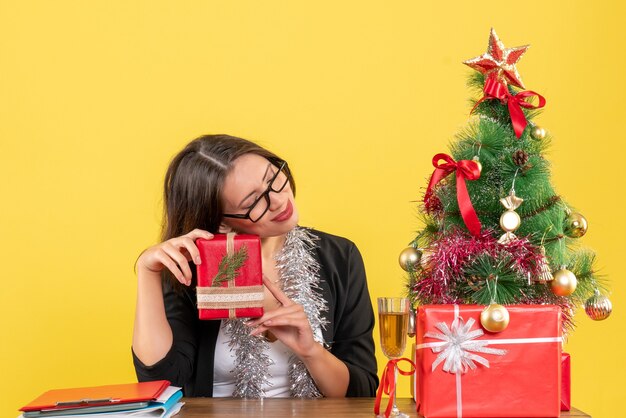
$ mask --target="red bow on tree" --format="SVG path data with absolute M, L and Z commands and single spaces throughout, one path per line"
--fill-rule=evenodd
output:
M 485 95 L 476 104 L 470 113 L 473 113 L 477 106 L 485 100 L 497 99 L 507 104 L 512 124 L 516 137 L 520 138 L 528 123 L 521 107 L 529 109 L 535 109 L 544 107 L 546 103 L 545 98 L 539 94 L 533 91 L 522 91 L 515 95 L 511 95 L 505 84 L 492 77 L 487 77 L 483 91 Z M 523 100 L 525 99 L 533 96 L 537 96 L 539 100 L 538 106 Z
M 457 199 L 461 215 L 466 226 L 472 235 L 479 236 L 481 229 L 481 224 L 470 200 L 465 181 L 468 180 L 476 180 L 480 178 L 480 170 L 477 162 L 472 160 L 462 160 L 455 162 L 452 157 L 443 153 L 434 155 L 432 162 L 435 169 L 432 175 L 426 192 L 424 198 L 425 204 L 431 198 L 434 186 L 440 181 L 452 172 L 456 172 Z M 440 165 L 440 159 L 446 162 Z

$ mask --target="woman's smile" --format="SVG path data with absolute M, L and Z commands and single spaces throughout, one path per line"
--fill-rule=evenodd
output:
M 280 213 L 275 217 L 271 220 L 274 222 L 282 222 L 286 221 L 290 219 L 293 213 L 293 206 L 290 199 L 289 201 L 288 199 L 286 209 Z

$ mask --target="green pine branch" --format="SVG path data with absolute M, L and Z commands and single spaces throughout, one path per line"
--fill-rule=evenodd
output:
M 248 257 L 247 247 L 244 243 L 239 249 L 232 254 L 224 256 L 220 262 L 218 267 L 218 271 L 212 282 L 212 287 L 218 287 L 223 283 L 234 279 L 239 275 L 239 270 L 245 263 Z
M 457 289 L 458 294 L 462 299 L 472 303 L 487 305 L 493 302 L 501 304 L 510 304 L 518 302 L 524 294 L 528 293 L 527 286 L 528 288 L 527 280 L 519 275 L 514 268 L 512 259 L 507 255 L 503 255 L 495 259 L 489 255 L 485 254 L 480 254 L 464 271 L 463 278 L 457 282 Z

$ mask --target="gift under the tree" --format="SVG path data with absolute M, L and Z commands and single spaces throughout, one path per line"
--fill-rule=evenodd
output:
M 416 397 L 418 412 L 427 418 L 460 417 L 558 417 L 560 413 L 561 375 L 561 312 L 559 307 L 551 305 L 511 305 L 506 307 L 510 316 L 509 327 L 498 333 L 491 333 L 484 330 L 480 322 L 480 315 L 484 307 L 476 305 L 427 305 L 419 307 L 417 319 L 416 348 Z
M 201 239 L 195 240 L 200 253 L 201 264 L 197 265 L 197 303 L 200 319 L 207 320 L 238 318 L 259 317 L 263 315 L 263 306 L 264 294 L 262 282 L 262 270 L 260 242 L 259 236 L 229 233 L 215 235 L 211 240 Z
M 561 404 L 561 411 L 569 411 L 571 408 L 571 361 L 570 354 L 566 353 L 562 353 L 562 360 L 561 367 L 562 365 Z

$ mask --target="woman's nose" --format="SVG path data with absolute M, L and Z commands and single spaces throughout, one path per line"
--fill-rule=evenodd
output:
M 286 193 L 282 193 L 285 191 L 283 189 L 283 192 L 270 192 L 268 196 L 270 199 L 270 210 L 273 211 L 277 210 L 283 207 L 284 206 Z

